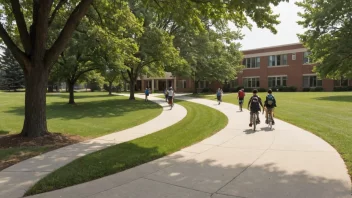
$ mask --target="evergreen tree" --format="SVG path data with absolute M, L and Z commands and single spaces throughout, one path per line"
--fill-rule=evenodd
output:
M 21 67 L 18 62 L 17 62 L 8 48 L 2 47 L 3 51 L 4 51 L 2 55 L 1 53 L 0 60 L 0 69 L 1 73 L 0 80 L 0 88 L 2 89 L 18 91 L 16 90 L 24 87 L 24 76 L 23 71 Z

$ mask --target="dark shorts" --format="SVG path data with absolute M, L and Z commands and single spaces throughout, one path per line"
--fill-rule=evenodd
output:
M 239 98 L 239 103 L 242 104 L 243 104 L 244 100 L 244 98 Z
M 149 96 L 149 92 L 148 94 L 145 95 L 148 96 Z
M 217 96 L 217 100 L 221 100 L 221 96 Z

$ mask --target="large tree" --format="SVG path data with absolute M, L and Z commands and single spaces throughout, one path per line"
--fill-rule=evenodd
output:
M 345 77 L 352 77 L 352 63 L 351 65 L 352 57 L 352 1 L 348 0 L 304 0 L 301 2 L 296 2 L 297 5 L 303 8 L 303 12 L 298 14 L 304 19 L 298 23 L 307 29 L 304 33 L 299 35 L 300 39 L 311 52 L 311 57 L 317 65 L 316 70 L 322 77 L 336 78 Z
M 25 114 L 24 125 L 22 131 L 22 135 L 26 136 L 35 137 L 40 136 L 48 132 L 46 118 L 46 92 L 50 70 L 60 55 L 64 50 L 77 26 L 82 18 L 88 10 L 93 0 L 70 1 L 62 0 L 43 0 L 25 1 L 13 0 L 9 1 L 1 0 L 0 5 L 2 9 L 1 14 L 5 17 L 6 21 L 2 21 L 0 25 L 0 36 L 2 40 L 10 50 L 21 66 L 24 72 L 26 85 L 25 102 Z M 48 38 L 52 22 L 55 20 L 57 13 L 64 11 L 68 13 L 65 24 L 60 30 L 57 37 L 51 43 Z

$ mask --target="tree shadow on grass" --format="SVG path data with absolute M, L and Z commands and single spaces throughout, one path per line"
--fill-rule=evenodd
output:
M 71 119 L 94 118 L 106 118 L 123 116 L 127 113 L 140 110 L 153 109 L 157 109 L 161 107 L 154 103 L 146 103 L 143 101 L 132 101 L 127 99 L 125 100 L 108 100 L 85 102 L 81 102 L 76 105 L 68 105 L 64 102 L 54 102 L 47 105 L 47 119 L 61 118 L 69 120 Z M 18 115 L 24 115 L 24 106 L 20 107 L 14 107 L 5 113 L 10 113 Z
M 0 131 L 0 135 L 6 135 L 10 133 L 9 131 L 1 130 Z
M 217 195 L 226 195 L 230 197 L 287 197 L 287 196 L 299 198 L 307 197 L 314 198 L 349 198 L 351 191 L 348 182 L 329 176 L 312 174 L 305 161 L 297 162 L 294 171 L 277 162 L 270 161 L 253 164 L 263 152 L 259 151 L 238 150 L 225 154 L 217 154 L 213 152 L 203 153 L 198 156 L 194 153 L 180 152 L 161 158 L 165 154 L 160 152 L 158 146 L 142 147 L 132 142 L 126 142 L 91 154 L 89 159 L 82 158 L 75 161 L 73 166 L 69 168 L 64 168 L 52 175 L 54 179 L 39 183 L 38 187 L 56 186 L 54 188 L 62 188 L 66 186 L 58 186 L 56 181 L 60 180 L 62 185 L 71 185 L 79 183 L 83 184 L 59 190 L 55 193 L 67 198 L 73 195 L 77 197 L 87 197 L 93 195 L 97 197 L 108 197 L 112 194 L 118 194 L 122 197 L 127 197 L 129 192 L 123 190 L 131 189 L 136 197 L 143 197 L 146 187 L 148 187 L 149 197 L 163 197 L 178 189 L 178 197 L 186 197 L 184 190 L 188 189 L 187 197 L 199 197 L 210 198 Z M 73 150 L 61 151 L 73 154 L 83 154 L 85 153 L 76 151 L 73 146 Z M 51 166 L 55 159 L 47 164 L 38 164 L 38 168 Z M 97 143 L 89 146 L 93 149 L 106 145 Z M 50 197 L 50 193 L 45 193 L 40 197 Z M 90 183 L 84 183 L 88 176 Z M 232 155 L 245 157 L 232 158 Z M 12 178 L 4 183 L 11 183 Z M 80 189 L 91 189 L 85 192 Z M 166 188 L 160 192 L 162 186 Z M 61 152 L 56 151 L 59 157 Z M 21 185 L 12 185 L 16 187 Z
M 90 94 L 88 94 L 93 92 L 88 92 L 86 93 L 75 93 L 74 97 L 75 101 L 77 99 L 93 98 L 105 98 L 118 97 L 118 95 L 108 95 L 108 93 Z M 66 92 L 58 93 L 47 93 L 47 98 L 50 97 L 48 98 L 58 97 L 63 98 L 68 100 L 69 98 L 69 94 L 70 93 Z
M 320 100 L 332 101 L 341 102 L 352 102 L 352 95 L 346 95 L 342 96 L 333 96 L 321 97 L 315 98 L 313 99 Z

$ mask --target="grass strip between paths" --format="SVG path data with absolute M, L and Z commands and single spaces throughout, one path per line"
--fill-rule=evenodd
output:
M 222 113 L 209 107 L 199 104 L 183 101 L 174 101 L 186 108 L 187 114 L 185 118 L 176 124 L 167 128 L 146 136 L 127 142 L 119 144 L 97 152 L 88 155 L 78 159 L 48 175 L 33 186 L 26 194 L 27 196 L 46 192 L 71 186 L 93 180 L 116 173 L 165 156 L 198 142 L 214 134 L 224 128 L 228 122 L 228 118 Z

